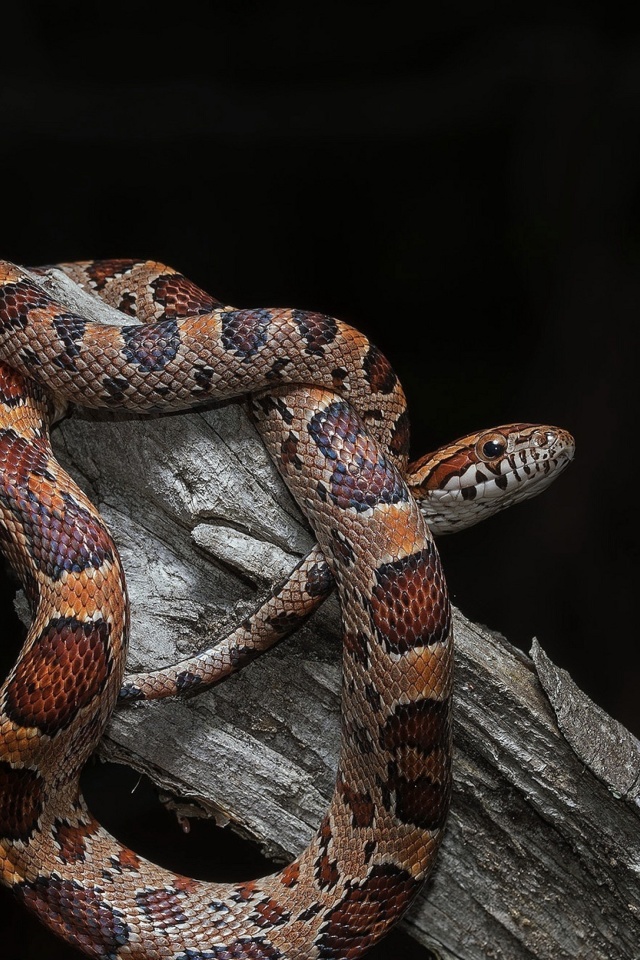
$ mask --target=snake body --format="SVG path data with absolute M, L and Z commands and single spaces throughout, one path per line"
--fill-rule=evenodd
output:
M 354 958 L 364 955 L 406 911 L 433 865 L 444 828 L 450 798 L 452 654 L 450 605 L 439 558 L 424 514 L 411 490 L 439 489 L 444 501 L 434 513 L 445 514 L 470 464 L 455 452 L 408 467 L 408 428 L 404 393 L 387 360 L 361 333 L 331 317 L 294 310 L 238 310 L 220 304 L 174 270 L 155 263 L 119 260 L 60 265 L 73 280 L 137 320 L 117 328 L 90 321 L 53 299 L 42 282 L 44 268 L 32 272 L 5 262 L 0 269 L 0 534 L 3 551 L 23 582 L 34 613 L 31 627 L 17 662 L 0 691 L 0 880 L 51 929 L 90 956 L 186 960 Z M 116 545 L 94 507 L 52 456 L 48 426 L 59 402 L 137 410 L 185 409 L 205 400 L 244 396 L 272 458 L 315 533 L 319 548 L 262 607 L 263 647 L 283 632 L 263 610 L 278 609 L 301 588 L 322 597 L 336 583 L 344 625 L 341 753 L 333 798 L 312 842 L 295 861 L 270 877 L 238 884 L 206 883 L 162 869 L 123 846 L 91 816 L 78 790 L 80 772 L 106 725 L 122 688 L 128 632 L 126 584 Z M 486 480 L 504 495 L 509 484 L 520 486 L 526 474 L 548 476 L 570 459 L 572 440 L 560 431 L 530 427 L 538 452 L 505 469 L 486 440 L 479 446 Z M 153 687 L 130 677 L 124 692 L 153 696 Z M 164 689 L 176 693 L 176 678 L 191 675 L 182 668 L 168 678 Z M 505 480 L 515 467 L 523 479 Z

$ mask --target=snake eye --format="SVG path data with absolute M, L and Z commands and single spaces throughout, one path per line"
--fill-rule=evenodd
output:
M 501 434 L 489 434 L 481 438 L 476 445 L 476 450 L 479 458 L 484 461 L 489 461 L 494 460 L 503 455 L 506 449 L 506 442 L 504 438 Z

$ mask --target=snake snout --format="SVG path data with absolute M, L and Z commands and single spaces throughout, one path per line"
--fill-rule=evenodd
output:
M 556 457 L 565 459 L 570 462 L 575 454 L 575 450 L 576 446 L 574 438 L 567 430 L 557 429 L 552 441 L 552 452 Z
M 547 426 L 536 431 L 531 436 L 530 441 L 532 447 L 547 451 L 549 456 L 554 459 L 562 459 L 571 460 L 575 452 L 575 441 L 572 435 L 567 431 L 561 428 Z

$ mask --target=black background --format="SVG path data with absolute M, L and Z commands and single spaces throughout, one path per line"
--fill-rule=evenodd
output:
M 526 651 L 534 634 L 555 662 L 567 668 L 594 700 L 639 735 L 639 661 L 633 617 L 638 592 L 637 321 L 640 299 L 640 33 L 614 4 L 461 2 L 430 6 L 316 5 L 181 3 L 171 10 L 116 3 L 103 10 L 72 1 L 45 6 L 28 2 L 3 13 L 0 118 L 1 257 L 24 265 L 100 257 L 149 257 L 169 263 L 218 297 L 237 306 L 294 306 L 331 313 L 363 329 L 390 358 L 408 392 L 415 456 L 473 429 L 516 420 L 557 423 L 573 431 L 577 444 L 576 461 L 547 493 L 469 532 L 440 542 L 454 602 L 469 616 L 503 632 Z M 140 849 L 155 832 L 176 833 L 145 788 L 129 800 L 126 774 L 112 800 L 101 772 L 92 773 L 101 813 Z M 0 930 L 9 930 L 8 958 L 76 956 L 31 924 L 4 893 L 0 899 Z M 198 829 L 161 854 L 172 865 L 208 843 Z M 213 857 L 243 877 L 243 852 L 215 837 Z M 6 656 L 14 659 L 18 646 L 7 607 Z M 379 957 L 412 950 L 399 937 Z

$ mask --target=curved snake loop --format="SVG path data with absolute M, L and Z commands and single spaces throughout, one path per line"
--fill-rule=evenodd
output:
M 24 583 L 34 617 L 19 659 L 0 690 L 0 879 L 55 932 L 90 956 L 185 960 L 355 958 L 362 956 L 405 912 L 432 867 L 445 825 L 450 795 L 452 650 L 450 607 L 440 561 L 422 511 L 407 487 L 408 431 L 403 391 L 387 361 L 358 331 L 330 317 L 296 310 L 238 310 L 219 304 L 169 267 L 132 260 L 61 265 L 72 279 L 143 322 L 115 327 L 93 323 L 52 299 L 41 281 L 44 268 L 31 272 L 5 262 L 0 270 L 0 533 L 3 551 Z M 203 882 L 158 867 L 120 844 L 92 817 L 79 792 L 78 778 L 115 706 L 123 680 L 128 631 L 128 604 L 124 575 L 115 543 L 91 503 L 55 460 L 48 436 L 54 400 L 135 410 L 186 409 L 203 400 L 245 395 L 270 455 L 312 527 L 339 594 L 344 633 L 341 753 L 334 792 L 328 811 L 308 847 L 292 864 L 261 880 L 235 884 Z M 461 488 L 453 461 L 414 467 L 414 490 L 440 470 L 439 491 Z M 537 464 L 552 463 L 558 438 L 538 429 Z M 503 492 L 508 483 L 500 466 L 490 482 Z M 489 440 L 480 449 L 491 464 Z

